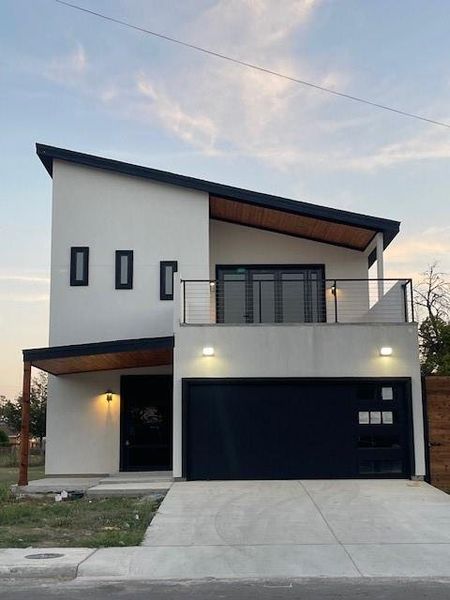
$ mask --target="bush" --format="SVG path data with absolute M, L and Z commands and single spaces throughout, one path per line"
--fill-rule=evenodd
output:
M 10 446 L 10 443 L 8 435 L 1 429 L 0 430 L 0 447 L 6 447 Z

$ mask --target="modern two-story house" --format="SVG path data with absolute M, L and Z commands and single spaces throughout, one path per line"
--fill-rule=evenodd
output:
M 421 477 L 425 474 L 423 416 L 417 338 L 409 279 L 384 279 L 383 252 L 400 230 L 396 221 L 319 206 L 40 144 L 36 152 L 53 181 L 50 322 L 49 348 L 24 350 L 25 390 L 32 365 L 49 373 L 46 473 L 50 475 L 106 475 L 126 471 L 169 471 L 175 479 L 241 479 Z

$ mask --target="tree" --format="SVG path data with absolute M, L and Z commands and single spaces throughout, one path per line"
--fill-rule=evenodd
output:
M 421 323 L 419 327 L 419 339 L 422 373 L 426 375 L 434 374 L 441 375 L 450 375 L 450 284 L 445 278 L 445 274 L 437 271 L 437 263 L 433 263 L 424 274 L 424 278 L 415 289 L 415 304 Z
M 0 428 L 0 448 L 2 447 L 9 446 L 10 444 L 8 435 Z
M 34 437 L 38 437 L 42 448 L 42 441 L 46 431 L 47 382 L 47 375 L 41 372 L 32 380 L 30 398 L 30 434 Z M 0 405 L 0 419 L 12 430 L 19 434 L 21 427 L 21 414 L 22 410 L 21 406 L 22 398 L 23 397 L 19 396 L 14 400 L 3 399 Z

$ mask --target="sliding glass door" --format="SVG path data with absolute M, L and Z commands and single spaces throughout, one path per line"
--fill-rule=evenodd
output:
M 325 305 L 324 266 L 255 266 L 217 266 L 217 314 L 219 323 L 285 323 L 322 322 L 326 320 Z

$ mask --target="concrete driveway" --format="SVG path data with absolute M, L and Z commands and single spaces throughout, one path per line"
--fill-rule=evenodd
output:
M 90 565 L 96 562 L 97 575 L 127 577 L 156 579 L 318 577 L 450 577 L 450 497 L 425 483 L 400 480 L 342 480 L 338 481 L 251 481 L 174 483 L 147 532 L 143 545 L 138 548 L 130 548 L 125 561 L 121 549 L 102 549 L 81 565 L 79 575 L 89 576 Z

